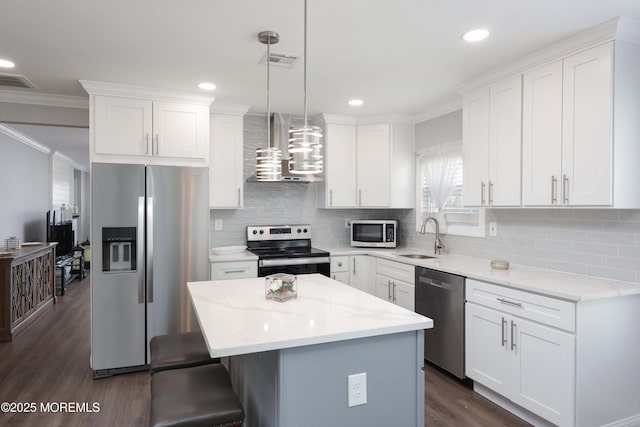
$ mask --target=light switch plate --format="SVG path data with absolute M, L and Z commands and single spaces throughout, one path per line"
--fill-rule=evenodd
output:
M 214 222 L 214 230 L 217 231 L 221 231 L 223 228 L 223 220 L 221 219 L 215 219 Z
M 497 222 L 489 222 L 489 236 L 493 237 L 497 236 Z

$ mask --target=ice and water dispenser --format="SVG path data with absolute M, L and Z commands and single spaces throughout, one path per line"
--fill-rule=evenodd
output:
M 136 270 L 136 227 L 102 227 L 102 255 L 103 259 L 102 268 L 102 272 L 123 272 Z

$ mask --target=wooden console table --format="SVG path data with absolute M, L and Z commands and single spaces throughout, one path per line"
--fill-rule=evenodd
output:
M 54 278 L 55 266 L 55 248 L 56 242 L 33 246 L 23 247 L 18 250 L 0 254 L 0 341 L 10 341 L 29 324 L 41 315 L 55 300 L 55 282 Z

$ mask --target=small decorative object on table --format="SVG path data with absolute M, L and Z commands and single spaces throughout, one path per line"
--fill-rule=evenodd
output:
M 20 239 L 14 236 L 6 238 L 5 241 L 5 250 L 10 251 L 21 249 L 22 245 Z
M 510 263 L 508 261 L 504 260 L 492 260 L 490 263 L 491 268 L 497 270 L 508 270 L 509 268 Z
M 284 273 L 278 273 L 276 274 L 265 276 L 265 296 L 267 299 L 271 299 L 282 302 L 293 298 L 297 298 L 297 276 Z

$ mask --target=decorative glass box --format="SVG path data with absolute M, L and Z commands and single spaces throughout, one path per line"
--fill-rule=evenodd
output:
M 265 296 L 267 299 L 271 299 L 282 302 L 293 298 L 297 298 L 297 276 L 284 273 L 278 273 L 276 274 L 265 276 Z

